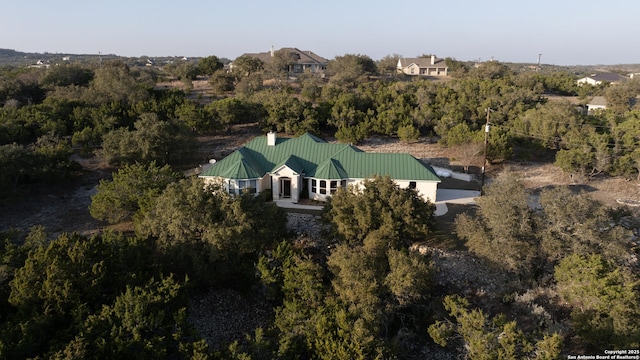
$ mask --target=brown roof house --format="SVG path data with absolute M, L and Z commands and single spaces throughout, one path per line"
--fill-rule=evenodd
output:
M 246 53 L 241 56 L 249 56 L 261 60 L 264 64 L 268 64 L 272 62 L 275 56 L 279 53 L 284 53 L 291 58 L 292 62 L 289 68 L 289 73 L 302 73 L 307 71 L 313 73 L 323 72 L 326 68 L 329 61 L 311 51 L 303 51 L 296 48 L 287 47 L 276 50 L 272 47 L 270 51 L 257 53 Z M 230 69 L 233 70 L 233 61 L 230 65 Z
M 399 73 L 403 73 L 407 75 L 420 76 L 418 75 L 427 76 L 448 76 L 448 67 L 446 64 L 445 59 L 437 58 L 434 54 L 429 57 L 407 58 L 399 58 L 397 65 L 397 69 Z

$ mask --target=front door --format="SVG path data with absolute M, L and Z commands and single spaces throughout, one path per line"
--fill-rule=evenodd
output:
M 291 198 L 291 179 L 289 178 L 281 178 L 280 181 L 282 196 L 284 198 Z

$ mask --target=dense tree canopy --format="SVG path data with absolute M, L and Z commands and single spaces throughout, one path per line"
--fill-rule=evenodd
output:
M 210 120 L 209 128 L 213 130 L 222 128 L 228 132 L 232 129 L 233 125 L 240 124 L 248 121 L 249 119 L 256 120 L 255 111 L 252 111 L 254 106 L 251 103 L 235 98 L 230 97 L 215 101 L 207 105 L 206 107 Z
M 384 239 L 395 246 L 417 240 L 426 240 L 433 228 L 434 205 L 423 200 L 414 189 L 400 188 L 391 178 L 387 177 L 377 177 L 371 180 L 365 180 L 361 188 L 351 187 L 347 189 L 341 189 L 329 199 L 323 213 L 324 219 L 330 223 L 334 233 L 347 243 L 352 244 L 363 244 L 367 238 Z
M 637 82 L 631 81 L 615 89 L 604 87 L 598 91 L 609 94 L 611 111 L 587 117 L 577 114 L 573 106 L 555 102 L 547 103 L 543 94 L 575 94 L 579 91 L 571 74 L 564 72 L 514 72 L 510 66 L 497 62 L 488 62 L 477 68 L 460 67 L 459 75 L 445 82 L 435 82 L 422 79 L 409 82 L 399 77 L 383 77 L 384 81 L 369 81 L 372 76 L 391 71 L 399 55 L 390 55 L 378 62 L 382 67 L 365 55 L 346 54 L 331 60 L 327 70 L 328 79 L 304 75 L 284 81 L 270 81 L 285 78 L 273 72 L 289 70 L 291 63 L 284 51 L 268 70 L 254 57 L 246 55 L 235 59 L 231 73 L 220 70 L 220 59 L 214 56 L 199 59 L 197 67 L 192 61 L 181 61 L 163 70 L 170 73 L 188 67 L 209 74 L 215 92 L 263 106 L 246 114 L 242 122 L 259 122 L 262 127 L 292 133 L 331 131 L 340 141 L 357 143 L 374 134 L 399 137 L 410 142 L 422 135 L 435 135 L 446 145 L 450 132 L 466 125 L 472 135 L 482 130 L 487 108 L 491 108 L 492 131 L 489 137 L 488 160 L 508 159 L 516 146 L 532 146 L 549 149 L 558 153 L 558 166 L 577 175 L 615 174 L 638 175 L 635 157 L 627 144 L 620 146 L 617 128 L 629 114 L 629 97 L 638 92 Z M 163 120 L 178 118 L 198 132 L 212 133 L 235 122 L 222 115 L 220 122 L 210 121 L 217 116 L 206 113 L 201 103 L 190 102 L 169 92 L 151 90 L 155 75 L 151 69 L 132 67 L 121 61 L 109 61 L 97 70 L 74 65 L 62 66 L 39 72 L 22 70 L 0 79 L 1 99 L 10 103 L 0 111 L 0 128 L 5 129 L 3 143 L 22 142 L 53 130 L 62 135 L 73 135 L 74 144 L 82 145 L 87 152 L 101 145 L 103 135 L 123 127 L 132 128 L 135 121 L 147 113 L 155 113 Z M 39 108 L 30 106 L 41 103 L 46 98 L 46 105 Z M 194 75 L 177 75 L 190 80 Z M 450 65 L 461 63 L 450 59 Z M 464 144 L 453 145 L 462 148 Z
M 0 103 L 4 107 L 8 104 L 8 108 L 37 104 L 44 100 L 46 96 L 46 92 L 40 84 L 38 80 L 41 75 L 37 72 L 27 72 L 19 71 L 14 73 L 4 74 L 0 78 Z
M 94 76 L 94 72 L 89 69 L 76 65 L 58 65 L 48 69 L 41 81 L 44 86 L 57 87 L 61 87 L 73 85 L 82 86 L 88 85 Z
M 217 56 L 212 55 L 198 60 L 198 71 L 200 74 L 211 75 L 217 71 L 223 68 L 224 66 Z
M 96 188 L 97 192 L 92 197 L 89 210 L 92 216 L 97 219 L 106 221 L 112 224 L 131 219 L 135 215 L 141 216 L 152 207 L 156 199 L 168 185 L 179 179 L 179 174 L 172 171 L 168 165 L 159 168 L 154 161 L 146 165 L 138 163 L 125 166 L 114 173 L 111 180 L 102 180 Z
M 38 138 L 36 142 L 25 146 L 14 143 L 0 146 L 0 166 L 3 170 L 0 174 L 0 203 L 18 194 L 19 186 L 30 184 L 55 183 L 72 176 L 70 174 L 78 169 L 78 164 L 70 160 L 72 149 L 68 142 L 52 134 L 48 134 Z
M 143 242 L 108 233 L 101 236 L 87 238 L 77 235 L 62 234 L 48 244 L 32 248 L 23 264 L 16 269 L 14 277 L 10 282 L 11 290 L 9 300 L 11 315 L 4 322 L 0 332 L 0 346 L 2 358 L 51 357 L 67 348 L 73 352 L 77 351 L 84 352 L 87 344 L 78 345 L 85 320 L 104 309 L 103 305 L 110 306 L 125 289 L 125 284 L 142 287 L 154 272 L 154 267 L 149 250 Z M 132 340 L 127 336 L 120 338 L 111 338 L 102 336 L 110 345 L 126 351 L 134 350 L 121 342 Z M 173 320 L 169 313 L 167 317 L 155 317 L 169 332 L 164 334 L 171 336 Z M 152 351 L 162 351 L 163 346 L 173 346 L 169 353 L 178 352 L 177 342 L 173 345 L 163 343 Z M 128 325 L 121 323 L 108 328 L 116 334 Z M 165 305 L 179 306 L 178 302 L 169 299 Z M 75 353 L 74 358 L 83 357 Z
M 160 250 L 165 255 L 170 267 L 178 274 L 189 274 L 197 279 L 222 282 L 239 275 L 237 269 L 246 266 L 252 266 L 254 259 L 262 250 L 270 248 L 272 244 L 284 237 L 286 217 L 282 209 L 271 203 L 266 203 L 264 197 L 254 198 L 249 194 L 234 199 L 218 187 L 203 187 L 201 179 L 193 178 L 169 184 L 142 219 L 136 223 L 136 233 L 142 237 L 151 237 L 155 239 Z
M 264 65 L 262 61 L 256 58 L 246 55 L 244 55 L 237 58 L 232 62 L 233 66 L 232 71 L 239 74 L 239 76 L 248 76 L 253 73 L 257 72 L 263 69 Z
M 620 264 L 630 262 L 630 232 L 618 224 L 612 225 L 612 211 L 583 192 L 575 192 L 567 188 L 545 189 L 533 200 L 519 179 L 509 173 L 500 177 L 485 190 L 485 195 L 477 200 L 479 208 L 476 216 L 461 214 L 456 219 L 456 228 L 458 235 L 467 241 L 467 245 L 472 252 L 521 276 L 529 279 L 538 277 L 550 271 L 558 261 L 572 254 L 582 255 L 603 254 L 609 259 Z M 530 205 L 532 201 L 539 203 L 539 209 L 533 210 Z
M 130 105 L 136 102 L 148 99 L 149 95 L 147 89 L 153 85 L 151 82 L 138 82 L 134 75 L 128 66 L 120 62 L 109 62 L 99 69 L 95 71 L 95 76 L 90 85 L 89 89 L 85 94 L 84 100 L 89 103 L 94 104 L 99 104 L 112 102 L 116 102 Z
M 194 145 L 193 135 L 183 122 L 175 120 L 160 120 L 155 113 L 143 114 L 139 120 L 135 122 L 133 131 L 121 128 L 109 132 L 103 138 L 103 155 L 106 161 L 112 164 L 126 164 L 138 161 L 146 163 L 156 161 L 161 164 L 174 163 L 183 159 L 189 155 L 189 151 Z
M 376 62 L 377 70 L 378 73 L 383 75 L 392 76 L 397 75 L 398 71 L 397 67 L 398 61 L 402 56 L 399 54 L 389 54 L 384 57 Z
M 375 62 L 368 55 L 354 54 L 346 54 L 342 56 L 337 56 L 328 63 L 327 70 L 331 76 L 331 82 L 348 87 L 354 87 L 366 81 L 368 76 L 375 74 L 377 70 Z
M 255 95 L 252 99 L 262 105 L 266 115 L 263 121 L 262 129 L 273 130 L 290 134 L 302 134 L 308 132 L 314 133 L 317 132 L 318 126 L 317 112 L 310 103 L 302 101 L 295 97 L 293 97 L 285 90 L 272 90 Z
M 574 327 L 584 343 L 589 345 L 593 351 L 611 347 L 619 349 L 636 348 L 640 345 L 640 326 L 637 320 L 640 316 L 640 294 L 638 290 L 639 281 L 637 275 L 606 260 L 600 255 L 595 254 L 584 256 L 577 253 L 566 257 L 558 265 L 555 270 L 555 277 L 558 283 L 558 290 L 564 301 L 571 305 Z
M 495 182 L 485 188 L 485 196 L 478 198 L 478 215 L 474 217 L 467 214 L 461 214 L 456 219 L 456 230 L 459 236 L 466 240 L 469 250 L 511 271 L 515 271 L 522 275 L 531 276 L 531 272 L 535 272 L 537 263 L 537 240 L 534 234 L 534 225 L 533 212 L 530 208 L 527 201 L 527 195 L 521 182 L 510 173 L 495 180 Z
M 465 357 L 469 359 L 555 359 L 561 355 L 562 339 L 557 333 L 551 334 L 545 334 L 539 339 L 532 341 L 528 335 L 518 328 L 516 321 L 508 321 L 503 315 L 490 319 L 479 309 L 469 309 L 469 302 L 457 296 L 447 296 L 444 300 L 445 308 L 453 319 L 445 322 L 439 321 L 429 327 L 429 334 L 438 345 L 447 346 L 453 341 L 462 341 Z
M 631 232 L 618 224 L 611 225 L 613 209 L 607 207 L 599 201 L 595 200 L 586 192 L 577 192 L 565 187 L 554 189 L 544 189 L 540 195 L 540 205 L 542 209 L 542 226 L 538 226 L 538 236 L 542 237 L 541 242 L 542 248 L 548 260 L 554 262 L 572 254 L 585 256 L 595 254 L 600 254 L 611 260 L 620 263 L 626 263 L 630 260 L 629 245 L 628 239 L 632 236 Z

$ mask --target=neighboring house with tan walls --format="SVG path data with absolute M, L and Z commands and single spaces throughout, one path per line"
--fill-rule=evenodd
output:
M 257 53 L 246 53 L 241 56 L 247 56 L 258 59 L 265 64 L 271 63 L 277 52 L 283 52 L 288 53 L 292 60 L 289 70 L 290 73 L 302 73 L 306 72 L 317 73 L 325 71 L 329 61 L 328 59 L 322 57 L 311 51 L 303 51 L 296 48 L 287 47 L 276 50 L 272 47 L 270 51 Z M 233 71 L 233 61 L 230 65 L 230 70 Z
M 397 65 L 397 69 L 399 73 L 403 73 L 412 76 L 448 76 L 448 67 L 445 60 L 446 59 L 438 58 L 434 55 L 428 57 L 408 58 L 399 58 Z

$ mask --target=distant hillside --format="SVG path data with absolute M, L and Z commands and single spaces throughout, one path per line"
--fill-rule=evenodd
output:
M 21 56 L 26 54 L 24 53 L 18 52 L 14 50 L 10 49 L 4 49 L 0 48 L 0 56 L 2 57 L 6 57 Z
M 81 64 L 91 66 L 98 66 L 101 62 L 105 62 L 117 59 L 131 66 L 144 66 L 147 62 L 148 57 L 139 57 L 135 58 L 123 57 L 112 54 L 79 54 L 57 53 L 33 53 L 21 52 L 10 49 L 0 49 L 0 66 L 11 66 L 24 67 L 38 64 L 39 63 L 51 65 L 69 63 Z M 172 61 L 178 59 L 177 57 L 171 57 Z
M 10 49 L 4 49 L 0 48 L 0 65 L 13 65 L 22 64 L 26 62 L 27 53 L 20 52 Z
M 22 52 L 11 49 L 4 49 L 0 48 L 0 66 L 27 66 L 35 64 L 39 61 L 53 64 L 65 61 L 83 62 L 83 63 L 99 61 L 100 55 L 96 54 L 92 55 L 64 54 L 60 53 L 32 53 Z M 118 57 L 114 55 L 102 55 L 103 60 L 106 59 L 113 59 Z
M 11 49 L 4 49 L 0 48 L 0 66 L 26 66 L 33 65 L 40 61 L 44 63 L 53 65 L 63 63 L 77 63 L 97 65 L 101 62 L 117 59 L 129 65 L 140 66 L 144 66 L 148 63 L 147 59 L 152 60 L 154 64 L 160 65 L 186 59 L 180 56 L 150 57 L 146 56 L 134 57 L 124 57 L 112 54 L 78 54 L 56 53 L 31 53 L 21 52 Z M 189 62 L 199 59 L 198 57 L 188 58 Z

